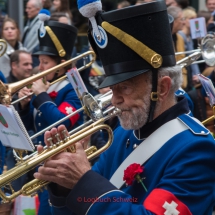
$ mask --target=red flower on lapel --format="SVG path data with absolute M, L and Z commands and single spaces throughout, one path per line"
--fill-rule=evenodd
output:
M 58 92 L 54 91 L 53 91 L 49 93 L 49 96 L 52 98 L 56 98 L 58 94 Z
M 143 172 L 144 171 L 144 167 L 139 164 L 135 163 L 134 163 L 130 165 L 125 169 L 127 170 L 124 170 L 124 173 L 123 182 L 124 180 L 127 186 L 132 185 L 133 181 L 136 179 L 138 183 L 142 183 L 141 184 L 147 193 L 147 190 L 145 186 L 142 181 L 142 179 L 139 174 Z

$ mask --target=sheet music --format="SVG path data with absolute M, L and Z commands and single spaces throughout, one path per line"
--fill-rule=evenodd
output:
M 198 76 L 201 83 L 204 88 L 207 95 L 208 96 L 211 107 L 215 105 L 215 89 L 213 85 L 213 84 L 210 79 L 201 74 L 198 75 Z
M 6 146 L 16 149 L 20 149 L 29 151 L 33 151 L 34 150 L 34 146 L 23 124 L 21 119 L 16 111 L 12 105 L 8 106 L 0 105 L 0 139 L 3 145 Z
M 74 89 L 75 90 L 78 97 L 79 98 L 81 99 L 83 94 L 84 93 L 88 92 L 88 91 L 77 69 L 78 68 L 73 68 L 65 74 L 67 75 L 67 76 Z

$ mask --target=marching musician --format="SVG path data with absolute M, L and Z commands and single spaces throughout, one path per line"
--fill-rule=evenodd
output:
M 35 129 L 38 132 L 44 129 L 80 108 L 81 108 L 81 103 L 68 79 L 61 80 L 52 85 L 49 84 L 65 75 L 65 74 L 71 67 L 71 65 L 65 68 L 61 68 L 47 75 L 42 79 L 36 80 L 32 85 L 30 89 L 26 87 L 22 89 L 19 93 L 20 98 L 33 92 L 34 94 L 33 98 L 28 97 L 20 102 L 20 114 L 27 130 Z M 44 29 L 40 29 L 38 34 L 39 40 L 39 50 L 34 55 L 38 56 L 40 64 L 38 69 L 42 72 L 51 68 L 70 59 L 77 35 L 77 29 L 73 26 L 53 21 L 48 21 L 43 25 L 45 25 Z M 39 215 L 45 214 L 47 215 L 51 213 L 48 201 L 48 194 L 45 190 L 44 192 L 39 194 L 40 204 Z M 82 114 L 80 113 L 64 121 L 63 124 L 70 130 L 82 124 L 83 123 Z M 37 137 L 38 145 L 44 145 L 44 138 L 42 134 Z
M 47 160 L 34 175 L 37 179 L 53 182 L 49 186 L 50 202 L 52 206 L 53 214 L 87 214 L 91 215 L 100 214 L 142 214 L 201 215 L 211 215 L 215 200 L 215 142 L 209 131 L 198 121 L 189 115 L 189 110 L 187 102 L 184 97 L 176 97 L 174 92 L 178 90 L 182 81 L 181 67 L 176 66 L 174 50 L 171 38 L 171 32 L 169 24 L 171 17 L 167 15 L 165 1 L 159 0 L 114 11 L 104 12 L 100 10 L 96 13 L 94 25 L 90 25 L 89 38 L 91 45 L 100 58 L 107 76 L 100 86 L 102 88 L 110 86 L 113 92 L 112 103 L 115 107 L 119 108 L 122 112 L 119 116 L 121 126 L 114 131 L 114 140 L 110 148 L 101 155 L 99 161 L 91 168 L 81 143 L 76 143 L 76 153 L 63 152 Z M 84 12 L 95 11 L 92 5 L 96 6 L 99 1 L 94 1 L 94 4 L 90 4 L 90 9 L 80 4 L 88 1 L 79 1 L 79 11 Z M 62 124 L 58 129 L 54 128 L 45 134 L 45 140 L 66 128 Z M 39 146 L 39 152 L 43 149 Z

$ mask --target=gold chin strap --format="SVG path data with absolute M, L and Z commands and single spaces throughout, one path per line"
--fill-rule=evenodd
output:
M 49 35 L 55 46 L 58 51 L 58 53 L 60 57 L 64 57 L 66 54 L 66 53 L 63 47 L 58 39 L 54 33 L 49 26 L 45 26 L 45 28 Z
M 146 61 L 154 68 L 159 68 L 162 64 L 162 60 L 163 62 L 162 56 L 158 54 L 154 51 L 141 42 L 136 39 L 132 36 L 128 34 L 120 29 L 114 26 L 107 22 L 102 22 L 102 26 L 105 30 L 127 46 L 135 52 Z

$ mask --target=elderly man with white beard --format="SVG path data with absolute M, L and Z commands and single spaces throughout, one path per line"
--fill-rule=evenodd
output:
M 91 215 L 100 214 L 124 214 L 149 215 L 153 214 L 190 215 L 211 215 L 215 200 L 215 142 L 209 131 L 199 122 L 189 115 L 188 103 L 184 97 L 175 97 L 174 93 L 179 87 L 182 81 L 181 68 L 176 65 L 174 52 L 171 40 L 171 30 L 169 24 L 173 19 L 167 14 L 165 2 L 161 0 L 157 0 L 144 4 L 110 12 L 98 11 L 95 16 L 96 23 L 102 35 L 102 41 L 96 36 L 94 26 L 90 26 L 89 40 L 94 50 L 100 58 L 103 64 L 106 76 L 100 87 L 110 86 L 113 92 L 112 103 L 115 107 L 119 108 L 122 112 L 119 118 L 121 125 L 114 131 L 114 140 L 110 148 L 101 155 L 99 161 L 91 168 L 81 143 L 76 143 L 76 153 L 63 152 L 47 160 L 34 176 L 38 179 L 52 182 L 48 187 L 54 215 L 67 214 L 87 214 Z M 45 133 L 45 140 L 66 128 L 62 125 Z M 42 150 L 41 146 L 38 151 Z

